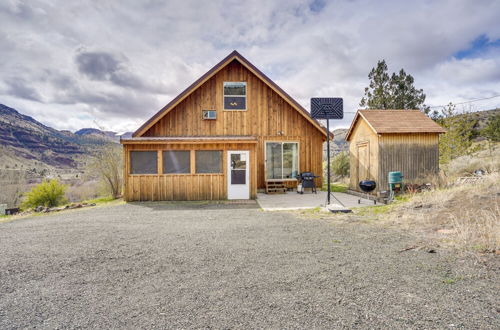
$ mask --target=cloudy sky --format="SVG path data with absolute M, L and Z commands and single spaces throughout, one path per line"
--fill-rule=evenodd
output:
M 346 112 L 356 111 L 368 81 L 367 74 L 379 59 L 386 59 L 391 72 L 403 68 L 415 77 L 415 85 L 427 94 L 426 104 L 435 106 L 500 95 L 500 0 L 398 1 L 259 0 L 255 1 L 125 0 L 76 1 L 59 0 L 1 0 L 0 6 L 0 102 L 55 128 L 75 130 L 84 127 L 100 127 L 121 132 L 134 130 L 191 83 L 235 48 L 308 109 L 310 96 L 343 96 Z M 474 111 L 500 106 L 500 97 L 470 103 Z M 349 125 L 353 114 L 347 112 L 344 120 L 333 124 L 338 127 Z

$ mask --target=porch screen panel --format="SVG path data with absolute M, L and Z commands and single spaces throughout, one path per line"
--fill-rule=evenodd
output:
M 283 179 L 295 179 L 298 174 L 298 147 L 297 143 L 283 143 Z
M 280 143 L 268 142 L 266 145 L 266 179 L 282 179 L 282 175 L 283 171 L 282 166 L 282 144 Z
M 157 155 L 158 155 L 157 151 L 130 151 L 130 174 L 158 174 L 157 159 Z
M 163 173 L 168 174 L 181 174 L 190 173 L 190 151 L 176 151 L 170 150 L 163 152 Z
M 216 150 L 197 150 L 195 156 L 195 161 L 196 173 L 222 173 L 222 151 Z

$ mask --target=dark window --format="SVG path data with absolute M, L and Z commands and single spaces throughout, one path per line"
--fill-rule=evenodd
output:
M 170 150 L 163 152 L 163 173 L 167 174 L 178 173 L 190 173 L 190 151 L 174 151 Z
M 130 151 L 130 174 L 158 174 L 157 161 L 157 151 Z
M 222 151 L 202 150 L 198 150 L 195 155 L 196 157 L 195 161 L 196 173 L 222 173 Z
M 246 82 L 224 82 L 224 110 L 246 110 Z

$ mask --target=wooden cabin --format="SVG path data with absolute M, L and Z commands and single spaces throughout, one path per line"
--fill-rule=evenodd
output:
M 360 191 L 358 184 L 363 180 L 374 180 L 378 186 L 373 193 L 388 190 L 388 173 L 392 171 L 402 171 L 405 183 L 432 174 L 437 174 L 439 170 L 439 151 L 438 147 L 439 135 L 445 132 L 443 128 L 419 110 L 358 110 L 346 136 L 346 140 L 349 142 L 350 162 L 350 179 L 349 190 Z
M 311 118 L 308 112 L 271 80 L 235 50 L 196 81 L 146 122 L 129 138 L 120 140 L 124 147 L 125 180 L 124 197 L 127 201 L 248 199 L 255 198 L 258 190 L 265 190 L 266 186 L 275 189 L 283 189 L 296 186 L 296 175 L 301 172 L 309 171 L 322 176 L 322 146 L 327 136 L 326 130 L 315 120 Z M 321 185 L 322 179 L 318 178 L 316 184 Z

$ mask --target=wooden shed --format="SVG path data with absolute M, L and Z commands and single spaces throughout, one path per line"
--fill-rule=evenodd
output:
M 128 201 L 151 200 L 206 200 L 255 198 L 258 190 L 263 190 L 271 186 L 277 189 L 284 189 L 297 185 L 296 175 L 302 172 L 309 171 L 321 176 L 322 170 L 322 147 L 327 135 L 326 130 L 296 101 L 240 54 L 234 51 L 197 80 L 140 127 L 131 138 L 120 140 L 124 147 L 125 161 L 125 181 L 124 198 Z M 321 178 L 317 178 L 317 185 L 321 185 Z
M 427 175 L 439 173 L 439 151 L 438 146 L 439 134 L 446 132 L 443 128 L 419 110 L 358 110 L 345 138 L 349 142 L 350 162 L 350 179 L 349 190 L 360 191 L 358 185 L 361 180 L 373 180 L 378 184 L 374 194 L 388 189 L 388 173 L 392 171 L 399 171 L 403 173 L 405 183 Z

